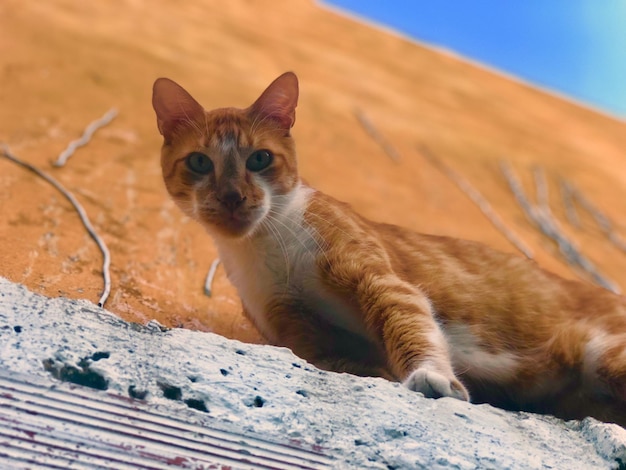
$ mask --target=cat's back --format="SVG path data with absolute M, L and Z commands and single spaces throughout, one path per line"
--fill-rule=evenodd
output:
M 540 267 L 536 262 L 515 254 L 502 252 L 479 242 L 448 237 L 416 233 L 400 227 L 378 224 L 377 229 L 384 234 L 381 238 L 390 257 L 395 271 L 400 276 L 419 287 L 431 300 L 437 312 L 444 319 L 497 324 L 509 322 L 514 318 L 525 325 L 520 327 L 553 329 L 555 323 L 574 321 L 585 318 L 590 318 L 600 312 L 622 316 L 626 314 L 626 298 L 586 282 L 565 279 Z
M 315 228 L 323 243 L 340 257 L 358 259 L 376 257 L 402 280 L 416 286 L 427 296 L 442 319 L 461 319 L 467 321 L 489 321 L 506 319 L 515 314 L 523 314 L 528 324 L 582 318 L 594 311 L 612 312 L 625 311 L 626 302 L 624 297 L 615 295 L 603 289 L 586 283 L 566 280 L 541 268 L 533 261 L 514 254 L 498 251 L 480 242 L 419 233 L 400 226 L 371 221 L 359 215 L 348 205 L 317 191 L 310 198 L 305 218 Z

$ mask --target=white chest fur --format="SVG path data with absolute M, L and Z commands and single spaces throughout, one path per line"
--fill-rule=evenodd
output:
M 279 204 L 280 210 L 271 210 L 254 236 L 237 241 L 216 239 L 220 256 L 230 280 L 237 289 L 245 308 L 262 334 L 271 342 L 280 344 L 280 334 L 267 319 L 266 308 L 271 301 L 277 299 L 291 305 L 306 305 L 306 313 L 318 315 L 335 325 L 361 335 L 365 334 L 363 327 L 358 320 L 358 313 L 321 283 L 316 261 L 323 249 L 314 229 L 305 222 L 304 214 L 314 190 L 301 185 Z

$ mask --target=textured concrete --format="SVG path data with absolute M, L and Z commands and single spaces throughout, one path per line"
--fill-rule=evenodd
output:
M 281 348 L 246 344 L 211 334 L 180 329 L 166 330 L 153 322 L 145 326 L 128 323 L 86 301 L 46 298 L 0 278 L 0 374 L 29 374 L 52 383 L 62 378 L 125 396 L 140 396 L 165 413 L 181 417 L 196 413 L 200 424 L 258 436 L 277 442 L 297 442 L 301 446 L 317 449 L 334 458 L 333 468 L 387 468 L 526 469 L 550 468 L 567 469 L 616 468 L 626 460 L 626 430 L 589 419 L 580 422 L 564 422 L 554 418 L 523 413 L 510 413 L 485 405 L 476 406 L 453 399 L 431 400 L 382 379 L 370 379 L 320 371 Z

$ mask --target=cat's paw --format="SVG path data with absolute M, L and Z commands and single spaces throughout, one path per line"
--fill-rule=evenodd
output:
M 414 391 L 421 392 L 426 398 L 434 398 L 451 397 L 466 401 L 469 401 L 469 395 L 465 387 L 454 377 L 447 377 L 441 373 L 428 368 L 420 367 L 411 373 L 403 383 L 409 389 Z

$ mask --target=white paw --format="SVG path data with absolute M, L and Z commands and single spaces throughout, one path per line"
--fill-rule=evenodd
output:
M 454 377 L 450 378 L 438 372 L 422 367 L 413 371 L 403 383 L 409 389 L 414 391 L 421 392 L 426 398 L 432 398 L 451 397 L 466 401 L 469 401 L 469 394 L 463 385 Z

